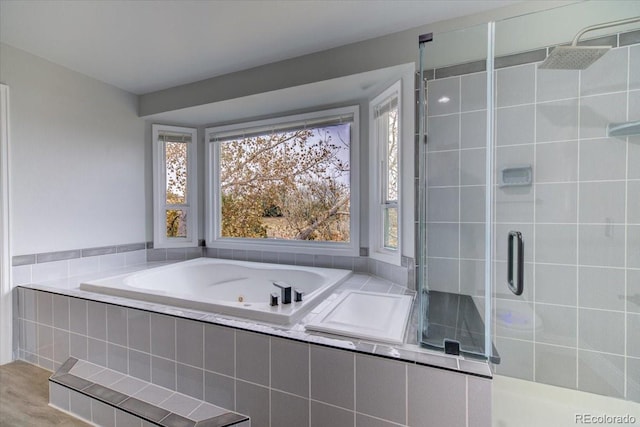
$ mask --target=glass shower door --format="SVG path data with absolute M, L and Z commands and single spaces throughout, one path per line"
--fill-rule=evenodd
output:
M 419 138 L 420 170 L 419 195 L 419 284 L 422 301 L 418 341 L 425 346 L 441 349 L 453 354 L 461 353 L 486 357 L 490 355 L 486 345 L 490 340 L 490 322 L 484 322 L 485 314 L 490 311 L 491 298 L 487 298 L 491 266 L 487 249 L 491 223 L 487 221 L 488 200 L 486 164 L 487 156 L 487 115 L 488 107 L 487 86 L 488 26 L 482 25 L 458 31 L 435 34 L 432 41 L 421 43 L 421 93 L 423 97 Z

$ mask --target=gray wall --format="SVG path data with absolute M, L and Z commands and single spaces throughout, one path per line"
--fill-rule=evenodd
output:
M 11 212 L 12 254 L 17 255 L 146 241 L 145 224 L 151 214 L 145 200 L 148 188 L 145 184 L 145 156 L 144 121 L 136 115 L 136 96 L 7 45 L 0 44 L 0 81 L 10 87 Z

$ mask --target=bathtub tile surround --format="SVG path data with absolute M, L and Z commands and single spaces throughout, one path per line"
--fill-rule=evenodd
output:
M 154 248 L 153 242 L 139 243 L 36 254 L 19 255 L 12 257 L 12 278 L 14 285 L 51 280 L 142 264 L 146 262 L 183 261 L 203 257 L 259 262 L 317 267 L 346 269 L 362 273 L 369 273 L 408 287 L 415 290 L 415 262 L 413 258 L 402 256 L 401 266 L 393 265 L 368 257 L 368 248 L 360 248 L 360 256 L 354 257 L 298 254 L 285 252 L 232 250 L 209 248 L 204 247 L 204 240 L 198 247 L 169 249 Z
M 640 47 L 636 32 L 612 37 L 614 49 L 585 71 L 537 70 L 537 62 L 545 58 L 536 54 L 516 63 L 496 60 L 496 142 L 496 171 L 506 166 L 528 164 L 533 167 L 533 185 L 526 187 L 495 187 L 496 233 L 496 344 L 503 362 L 495 367 L 497 373 L 570 388 L 639 401 L 637 368 L 640 360 L 635 344 L 640 338 L 633 313 L 638 313 L 639 246 L 640 164 L 640 137 L 606 138 L 607 123 L 639 120 Z M 480 72 L 439 75 L 428 81 L 428 231 L 430 238 L 428 265 L 430 289 L 467 294 L 484 299 L 484 284 L 471 282 L 475 265 L 481 275 L 484 260 L 482 236 L 473 231 L 484 226 L 484 172 L 472 166 L 484 160 L 484 131 L 468 132 L 465 122 L 475 115 L 482 121 L 486 112 L 486 73 Z M 525 294 L 516 298 L 505 289 L 506 233 L 510 230 L 522 230 L 525 240 Z M 443 106 L 436 102 L 440 93 L 451 91 L 456 102 Z M 519 328 L 508 322 L 509 313 L 527 321 L 528 327 Z
M 71 357 L 49 378 L 50 404 L 60 409 L 71 412 L 81 418 L 100 426 L 127 425 L 143 426 L 151 424 L 169 427 L 180 426 L 186 427 L 207 426 L 211 427 L 240 426 L 250 427 L 250 420 L 246 416 L 232 412 L 172 390 L 164 389 L 91 363 Z M 120 419 L 120 424 L 116 424 L 116 419 Z
M 12 257 L 12 281 L 14 286 L 26 283 L 40 282 L 110 270 L 122 267 L 128 267 L 147 263 L 147 256 L 146 243 L 135 243 L 95 248 L 91 248 L 63 251 L 36 254 L 18 255 Z
M 303 324 L 284 330 L 203 313 L 85 292 L 68 288 L 58 289 L 42 285 L 18 286 L 17 311 L 20 330 L 19 356 L 52 370 L 61 366 L 66 359 L 61 356 L 52 360 L 47 348 L 36 345 L 41 333 L 48 333 L 45 328 L 53 329 L 53 348 L 60 346 L 68 349 L 66 354 L 111 370 L 93 374 L 92 380 L 123 395 L 141 382 L 149 382 L 149 395 L 133 394 L 134 398 L 152 403 L 166 399 L 159 390 L 165 389 L 249 416 L 253 425 L 282 427 L 341 425 L 362 422 L 401 426 L 423 426 L 426 419 L 446 419 L 448 412 L 463 410 L 456 417 L 472 424 L 478 418 L 475 413 L 487 408 L 465 409 L 472 399 L 471 390 L 491 395 L 490 372 L 486 364 L 413 349 L 340 339 L 336 337 L 305 334 Z M 414 415 L 424 403 L 424 396 L 406 392 L 411 376 L 419 374 L 430 378 L 435 371 L 444 379 L 440 386 L 447 388 L 447 378 L 463 387 L 450 395 L 446 402 L 427 415 Z M 377 289 L 385 282 L 381 279 L 356 274 L 343 285 L 347 289 L 367 289 L 368 283 Z M 69 307 L 69 326 L 40 324 L 39 319 L 48 323 L 50 311 L 55 322 L 56 308 L 39 307 L 39 303 L 53 306 Z M 100 339 L 89 335 L 89 304 L 108 327 L 96 330 Z M 108 325 L 120 323 L 125 334 L 110 333 Z M 399 292 L 405 288 L 387 283 L 387 292 Z M 58 341 L 56 332 L 74 339 Z M 182 354 L 180 348 L 197 349 L 189 354 Z M 390 386 L 393 391 L 391 399 L 386 391 Z M 78 320 L 86 322 L 84 327 L 77 326 Z M 83 400 L 81 395 L 69 399 Z M 90 297 L 98 301 L 85 301 Z

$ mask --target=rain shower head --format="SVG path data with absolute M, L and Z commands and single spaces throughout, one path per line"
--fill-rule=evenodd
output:
M 610 50 L 612 46 L 575 46 L 561 46 L 555 47 L 543 63 L 538 66 L 539 69 L 581 70 L 586 69 Z
M 610 50 L 612 46 L 577 46 L 579 38 L 587 32 L 610 27 L 632 23 L 640 21 L 640 17 L 632 18 L 608 22 L 587 27 L 579 31 L 574 38 L 570 46 L 558 46 L 553 49 L 544 62 L 537 67 L 543 69 L 577 70 L 584 70 L 600 58 Z

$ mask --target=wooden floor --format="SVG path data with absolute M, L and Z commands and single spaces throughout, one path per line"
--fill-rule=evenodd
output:
M 11 363 L 0 366 L 0 427 L 45 426 L 89 426 L 86 423 L 48 406 L 48 378 L 52 373 L 36 366 L 20 361 L 16 361 Z

